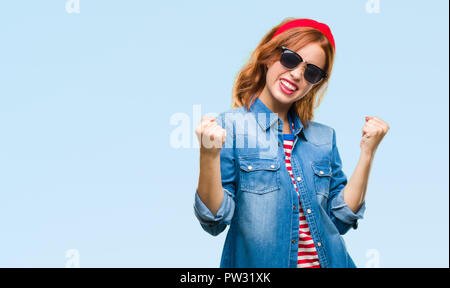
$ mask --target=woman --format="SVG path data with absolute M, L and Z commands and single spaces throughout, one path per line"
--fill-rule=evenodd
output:
M 362 132 L 360 159 L 349 182 L 342 170 L 342 164 L 336 144 L 336 134 L 333 128 L 313 121 L 314 103 L 320 102 L 331 74 L 335 52 L 334 38 L 328 26 L 310 19 L 296 19 L 288 18 L 272 29 L 262 40 L 238 76 L 233 91 L 233 108 L 219 115 L 217 119 L 204 117 L 195 130 L 200 143 L 200 176 L 195 197 L 194 212 L 204 230 L 213 235 L 218 235 L 230 224 L 223 251 L 220 267 L 285 267 L 296 268 L 355 267 L 341 236 L 351 228 L 357 229 L 357 221 L 363 217 L 365 206 L 365 195 L 370 168 L 378 145 L 389 129 L 388 125 L 377 117 L 367 117 Z

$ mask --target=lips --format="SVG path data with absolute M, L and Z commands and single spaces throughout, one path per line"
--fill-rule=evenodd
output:
M 280 88 L 285 94 L 290 95 L 294 93 L 294 92 L 298 90 L 298 86 L 293 83 L 285 78 L 281 78 L 280 81 Z
M 285 78 L 282 78 L 279 80 L 287 82 L 288 86 L 290 83 L 291 87 L 288 88 L 291 88 L 291 90 L 298 90 L 298 86 L 296 84 L 289 80 Z

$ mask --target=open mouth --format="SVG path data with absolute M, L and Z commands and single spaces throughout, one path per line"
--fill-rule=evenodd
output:
M 285 79 L 281 78 L 283 79 L 280 79 L 280 87 L 282 91 L 286 94 L 290 95 L 294 93 L 294 92 L 298 90 L 298 87 L 294 84 Z

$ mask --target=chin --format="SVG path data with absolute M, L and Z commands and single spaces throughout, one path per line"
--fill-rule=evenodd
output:
M 275 93 L 272 93 L 274 99 L 278 102 L 282 104 L 291 104 L 295 102 L 297 97 L 295 93 L 291 95 L 286 95 L 281 91 L 275 91 Z
M 274 98 L 277 100 L 277 101 L 283 104 L 290 104 L 296 101 L 291 100 L 293 99 L 287 97 L 287 96 L 282 95 L 281 97 L 279 96 Z

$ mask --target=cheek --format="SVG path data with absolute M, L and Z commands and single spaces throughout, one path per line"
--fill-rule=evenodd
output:
M 306 95 L 313 87 L 313 85 L 311 84 L 304 84 L 303 86 L 299 87 L 299 91 L 297 91 L 299 99 L 296 100 L 298 100 L 306 96 Z
M 305 81 L 303 81 L 301 86 L 300 86 L 299 90 L 303 91 L 305 93 L 309 92 L 313 87 L 313 85 Z
M 277 79 L 284 73 L 286 72 L 285 70 L 279 62 L 280 61 L 276 62 L 272 65 L 269 68 L 267 72 L 266 78 L 266 82 L 270 85 L 276 84 Z

